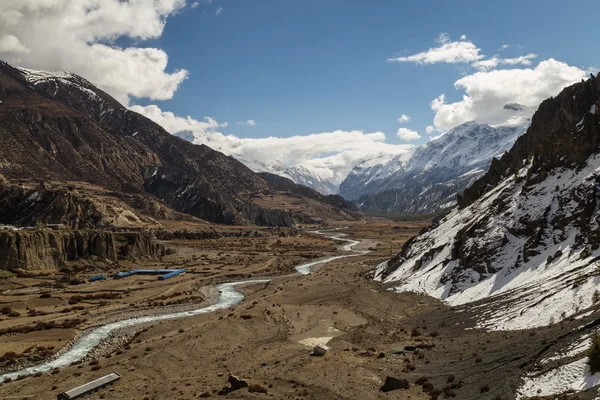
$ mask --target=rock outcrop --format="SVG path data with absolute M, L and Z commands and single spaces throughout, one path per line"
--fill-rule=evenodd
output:
M 16 231 L 2 230 L 0 234 L 0 269 L 9 270 L 21 269 L 30 270 L 49 270 L 61 267 L 65 262 L 96 257 L 101 260 L 116 261 L 122 259 L 132 260 L 136 258 L 144 257 L 159 258 L 165 255 L 165 247 L 154 240 L 148 232 L 112 232 L 91 230 L 71 231 L 52 231 L 48 230 Z

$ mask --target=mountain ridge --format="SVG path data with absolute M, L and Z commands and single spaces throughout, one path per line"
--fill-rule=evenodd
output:
M 148 118 L 127 109 L 107 94 L 79 76 L 67 73 L 53 73 L 21 69 L 0 61 L 0 164 L 0 173 L 10 182 L 28 181 L 36 183 L 42 181 L 85 182 L 118 192 L 142 196 L 151 196 L 174 210 L 216 223 L 291 226 L 295 223 L 284 209 L 269 209 L 259 206 L 254 199 L 274 191 L 266 181 L 235 159 L 203 145 L 194 145 L 170 134 Z
M 375 212 L 380 211 L 408 214 L 418 214 L 439 213 L 454 205 L 456 201 L 456 194 L 466 188 L 484 173 L 493 158 L 501 155 L 510 148 L 518 136 L 524 132 L 527 123 L 495 126 L 480 124 L 471 121 L 455 127 L 443 135 L 419 147 L 409 154 L 400 155 L 392 158 L 382 158 L 380 163 L 375 159 L 357 166 L 340 186 L 340 193 L 357 201 L 363 211 Z

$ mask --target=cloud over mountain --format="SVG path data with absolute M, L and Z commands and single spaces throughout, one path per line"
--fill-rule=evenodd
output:
M 557 95 L 561 89 L 586 77 L 587 73 L 582 69 L 551 58 L 540 62 L 537 66 L 529 68 L 516 68 L 520 66 L 530 67 L 537 55 L 532 53 L 513 57 L 485 56 L 480 49 L 464 35 L 457 41 L 452 41 L 447 33 L 441 33 L 436 41 L 438 46 L 412 55 L 392 58 L 387 61 L 400 62 L 409 62 L 421 65 L 442 63 L 453 64 L 467 64 L 467 73 L 453 84 L 457 90 L 464 92 L 462 99 L 454 102 L 448 102 L 444 93 L 431 101 L 430 107 L 435 113 L 433 125 L 426 127 L 426 133 L 443 132 L 468 121 L 491 124 L 502 124 L 520 113 L 502 107 L 507 104 L 514 103 L 533 108 L 537 107 L 545 98 Z M 510 48 L 510 45 L 502 45 L 498 51 L 504 51 Z
M 131 110 L 142 114 L 158 123 L 171 133 L 191 132 L 194 138 L 193 142 L 197 144 L 205 144 L 213 148 L 238 158 L 266 163 L 282 163 L 286 165 L 302 165 L 319 176 L 338 185 L 356 164 L 363 160 L 386 154 L 395 154 L 414 147 L 409 145 L 394 145 L 385 143 L 386 135 L 382 132 L 367 133 L 360 131 L 337 131 L 287 137 L 241 138 L 234 135 L 226 135 L 218 131 L 228 123 L 220 123 L 211 118 L 197 120 L 189 116 L 185 117 L 177 116 L 171 112 L 162 111 L 158 106 L 132 106 Z
M 79 74 L 93 82 L 126 105 L 134 97 L 162 100 L 170 99 L 189 73 L 184 69 L 167 71 L 168 57 L 163 50 L 152 47 L 141 47 L 139 42 L 159 38 L 162 34 L 167 18 L 187 8 L 186 0 L 142 0 L 132 1 L 110 0 L 3 0 L 0 9 L 0 58 L 24 67 L 48 70 L 66 70 Z M 116 43 L 118 39 L 134 43 L 126 46 Z

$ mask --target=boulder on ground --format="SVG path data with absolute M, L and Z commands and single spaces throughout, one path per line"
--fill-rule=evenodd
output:
M 228 381 L 231 386 L 232 390 L 237 390 L 243 388 L 248 387 L 248 384 L 246 380 L 236 377 L 238 376 L 233 375 L 229 375 L 228 380 Z
M 316 356 L 324 356 L 327 352 L 329 349 L 329 347 L 323 344 L 319 344 L 319 345 L 314 346 L 313 351 L 311 355 Z
M 381 392 L 387 392 L 395 390 L 404 389 L 409 389 L 410 385 L 407 379 L 400 379 L 388 376 L 385 381 L 383 385 L 380 389 Z

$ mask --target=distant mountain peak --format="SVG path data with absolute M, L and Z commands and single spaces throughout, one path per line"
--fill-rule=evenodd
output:
M 355 167 L 340 186 L 340 194 L 351 200 L 357 200 L 364 211 L 381 212 L 381 211 L 408 214 L 439 212 L 456 204 L 456 194 L 482 176 L 494 157 L 499 157 L 512 146 L 517 137 L 525 131 L 530 121 L 524 119 L 520 124 L 496 126 L 470 121 L 451 129 L 442 135 L 404 155 L 380 157 L 365 161 Z
M 517 111 L 523 111 L 527 108 L 526 107 L 520 104 L 516 103 L 508 103 L 502 108 L 506 110 Z

